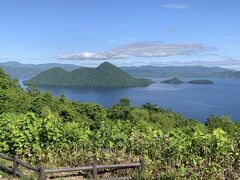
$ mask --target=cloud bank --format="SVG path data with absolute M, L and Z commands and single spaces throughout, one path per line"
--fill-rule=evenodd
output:
M 171 9 L 177 10 L 186 9 L 191 7 L 191 5 L 184 4 L 174 3 L 168 3 L 166 4 L 162 4 L 161 6 L 162 8 Z
M 69 54 L 61 54 L 57 56 L 58 61 L 59 60 L 109 60 L 126 58 L 133 57 L 142 57 L 146 58 L 157 57 L 167 57 L 171 56 L 182 55 L 189 56 L 194 55 L 208 51 L 212 51 L 217 49 L 213 47 L 208 47 L 198 43 L 175 44 L 165 44 L 157 42 L 139 42 L 141 43 L 137 43 L 129 44 L 115 48 L 105 52 L 84 52 Z

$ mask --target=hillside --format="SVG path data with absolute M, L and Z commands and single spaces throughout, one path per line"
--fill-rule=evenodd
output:
M 228 77 L 235 76 L 235 74 L 233 74 L 237 71 L 233 71 L 228 69 L 217 67 L 213 67 L 193 66 L 142 66 L 138 67 L 122 67 L 123 71 L 124 70 L 131 75 L 135 77 L 146 77 L 150 78 L 169 77 L 175 77 L 175 76 L 179 77 L 194 78 L 215 77 Z
M 31 78 L 35 76 L 44 71 L 49 69 L 59 67 L 57 68 L 62 68 L 67 71 L 71 71 L 80 67 L 80 66 L 69 64 L 52 63 L 40 64 L 24 64 L 14 61 L 10 61 L 8 62 L 4 62 L 0 63 L 0 67 L 13 77 L 16 78 Z
M 14 78 L 27 78 L 35 76 L 41 72 L 42 72 L 42 70 L 37 68 L 20 67 L 13 67 L 0 64 L 0 67 Z
M 210 116 L 204 124 L 192 119 L 186 119 L 181 114 L 168 110 L 162 108 L 150 103 L 146 103 L 140 107 L 131 106 L 130 101 L 126 98 L 121 99 L 116 105 L 108 108 L 104 108 L 97 104 L 91 103 L 74 102 L 67 99 L 63 96 L 55 97 L 49 92 L 42 93 L 33 88 L 28 88 L 26 92 L 19 86 L 17 82 L 11 78 L 0 69 L 0 152 L 9 156 L 17 154 L 20 158 L 34 166 L 39 166 L 51 168 L 62 167 L 73 167 L 86 165 L 90 165 L 94 158 L 98 164 L 125 164 L 131 162 L 138 162 L 140 155 L 144 157 L 145 163 L 144 179 L 198 179 L 217 179 L 238 179 L 240 172 L 239 164 L 240 154 L 240 147 L 239 143 L 240 131 L 240 123 L 236 122 L 225 116 Z M 103 177 L 99 173 L 99 178 L 117 177 L 130 177 L 133 179 L 143 179 L 138 177 L 136 171 L 123 171 L 107 171 Z M 21 172 L 27 176 L 20 179 L 39 179 L 37 175 L 29 171 L 25 171 L 21 167 Z M 0 170 L 0 177 L 3 179 L 14 179 L 13 177 Z M 54 71 L 63 75 L 67 72 L 61 69 L 55 68 Z M 10 163 L 1 159 L 1 165 L 11 167 Z M 68 179 L 65 173 L 64 176 L 58 175 L 61 179 Z M 105 69 L 103 64 L 99 69 Z M 86 176 L 87 179 L 91 179 L 91 176 Z
M 146 86 L 150 85 L 153 81 L 146 79 L 136 79 L 129 75 L 119 68 L 109 63 L 105 62 L 96 68 L 81 68 L 68 72 L 63 69 L 59 68 L 53 68 L 46 71 L 42 72 L 38 75 L 27 81 L 24 83 L 31 83 L 37 85 L 45 85 L 64 86 L 68 86 L 91 87 L 129 87 L 142 86 Z
M 234 72 L 230 77 L 235 78 L 240 78 L 240 71 L 236 71 L 238 72 Z
M 54 68 L 47 70 L 43 72 L 42 72 L 35 77 L 33 78 L 32 83 L 37 84 L 46 85 L 50 85 L 59 86 L 63 83 L 62 82 L 67 75 L 68 75 L 68 71 L 65 70 L 61 68 Z M 42 84 L 41 82 L 44 80 L 44 81 Z

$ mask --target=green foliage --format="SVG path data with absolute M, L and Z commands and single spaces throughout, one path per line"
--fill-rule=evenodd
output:
M 239 128 L 236 126 L 237 125 L 233 123 L 229 117 L 225 116 L 221 116 L 219 117 L 215 116 L 211 116 L 207 119 L 206 126 L 210 129 L 212 130 L 218 128 L 224 129 L 223 130 L 231 135 L 234 135 L 237 131 Z
M 142 108 L 146 109 L 150 112 L 157 112 L 162 111 L 162 109 L 160 110 L 157 106 L 157 105 L 149 103 L 145 103 L 147 104 L 142 105 Z
M 118 104 L 120 106 L 130 106 L 130 102 L 128 98 L 124 98 L 120 99 L 120 100 Z
M 146 163 L 146 170 L 145 174 L 146 178 L 161 179 L 196 179 L 200 177 L 202 179 L 233 179 L 238 177 L 240 173 L 240 124 L 237 122 L 233 122 L 227 117 L 223 116 L 219 117 L 213 116 L 209 117 L 206 125 L 191 119 L 186 119 L 180 114 L 170 110 L 166 110 L 155 105 L 148 103 L 140 107 L 133 107 L 127 98 L 121 99 L 118 104 L 106 109 L 97 104 L 89 103 L 73 102 L 66 99 L 63 95 L 59 97 L 55 97 L 50 93 L 40 93 L 33 89 L 29 88 L 28 92 L 23 91 L 18 85 L 16 81 L 0 71 L 0 111 L 0 152 L 6 153 L 11 155 L 18 154 L 22 158 L 35 164 L 38 162 L 47 166 L 64 166 L 72 166 L 89 164 L 95 157 L 100 164 L 110 164 L 137 161 L 140 155 L 144 156 Z M 131 172 L 128 176 L 135 176 Z
M 41 94 L 40 93 L 40 92 L 35 85 L 34 85 L 30 83 L 29 82 L 27 89 L 26 90 L 29 94 L 33 96 Z
M 133 108 L 130 105 L 130 103 L 128 99 L 127 98 L 124 98 L 120 99 L 119 103 L 114 106 L 111 107 L 107 109 L 107 116 L 108 118 L 116 120 L 116 119 L 120 119 L 125 120 L 129 119 L 129 117 L 130 113 Z

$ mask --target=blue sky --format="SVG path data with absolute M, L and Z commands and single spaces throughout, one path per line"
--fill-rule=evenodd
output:
M 72 63 L 80 65 L 95 66 L 104 61 L 108 61 L 118 65 L 132 66 L 137 65 L 189 65 L 222 66 L 236 69 L 240 69 L 240 25 L 239 21 L 240 13 L 240 0 L 234 0 L 124 0 L 19 0 L 0 0 L 0 61 L 10 61 L 15 60 L 24 63 L 46 63 L 51 62 L 68 63 Z

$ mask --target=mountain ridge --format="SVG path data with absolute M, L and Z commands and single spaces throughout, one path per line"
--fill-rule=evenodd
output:
M 72 71 L 73 70 L 82 67 L 80 66 L 69 64 L 52 63 L 40 64 L 23 64 L 16 61 L 9 61 L 7 62 L 2 62 L 0 63 L 0 67 L 2 68 L 9 74 L 14 78 L 29 78 L 33 77 L 42 72 L 51 68 L 58 67 L 60 67 L 68 71 Z
M 218 67 L 214 67 L 194 66 L 155 66 L 147 65 L 149 66 L 129 67 L 122 67 L 122 69 L 129 73 L 131 75 L 135 77 L 146 77 L 150 78 L 165 77 L 175 77 L 175 76 L 179 77 L 194 78 L 215 77 L 227 77 L 236 76 L 236 71 L 224 68 Z
M 208 78 L 212 77 L 229 78 L 240 78 L 240 71 L 237 71 L 219 67 L 192 66 L 157 66 L 148 65 L 144 66 L 125 66 L 119 67 L 123 70 L 132 76 L 136 78 L 156 78 L 173 77 L 178 76 L 176 77 L 198 78 Z M 15 78 L 31 78 L 44 71 L 56 67 L 60 67 L 68 71 L 72 71 L 76 69 L 83 68 L 89 68 L 87 67 L 79 66 L 71 64 L 50 63 L 42 64 L 23 64 L 16 61 L 10 61 L 6 62 L 1 62 L 0 67 L 4 69 L 10 75 Z

